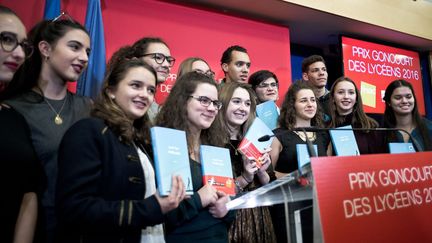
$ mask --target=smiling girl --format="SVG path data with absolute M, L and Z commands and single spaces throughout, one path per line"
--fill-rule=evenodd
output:
M 330 91 L 330 101 L 329 110 L 331 119 L 329 122 L 328 127 L 332 128 L 350 125 L 354 128 L 372 129 L 378 127 L 378 122 L 366 115 L 364 111 L 361 96 L 358 89 L 353 80 L 348 77 L 339 77 L 333 84 Z M 388 150 L 385 141 L 385 132 L 370 130 L 372 131 L 354 131 L 355 138 L 360 152 L 361 154 L 386 153 Z
M 388 85 L 386 89 L 384 99 L 386 103 L 386 107 L 384 115 L 384 125 L 385 127 L 402 129 L 410 133 L 420 147 L 415 149 L 418 151 L 428 151 L 432 150 L 432 122 L 420 116 L 417 105 L 417 100 L 412 85 L 405 80 L 395 80 Z M 388 135 L 390 142 L 394 141 L 403 142 L 412 142 L 408 134 L 401 132 L 397 132 Z
M 218 191 L 212 186 L 208 184 L 203 185 L 200 157 L 200 145 L 204 145 L 223 146 L 223 134 L 212 125 L 222 105 L 218 98 L 218 90 L 217 85 L 212 78 L 204 74 L 193 72 L 189 72 L 179 77 L 172 89 L 170 94 L 159 114 L 157 118 L 157 125 L 161 126 L 185 131 L 187 139 L 194 193 L 190 198 L 183 201 L 178 208 L 169 213 L 166 222 L 166 238 L 167 242 L 213 242 L 224 243 L 228 241 L 228 229 L 232 220 L 233 214 L 228 213 L 225 204 L 229 201 L 229 197 L 225 193 Z
M 164 214 L 178 206 L 185 195 L 184 186 L 180 176 L 173 176 L 171 192 L 168 197 L 160 197 L 156 190 L 154 170 L 145 143 L 149 141 L 149 133 L 150 123 L 147 112 L 154 99 L 156 88 L 156 73 L 153 68 L 137 58 L 130 59 L 126 54 L 130 48 L 126 47 L 114 54 L 105 78 L 103 90 L 92 111 L 92 118 L 83 119 L 71 127 L 63 138 L 59 152 L 59 175 L 57 187 L 57 204 L 61 242 L 164 242 L 162 222 Z
M 223 84 L 219 97 L 222 104 L 222 108 L 217 117 L 217 123 L 221 131 L 225 132 L 225 142 L 226 146 L 230 151 L 232 165 L 237 188 L 240 191 L 251 191 L 270 182 L 270 176 L 275 177 L 268 152 L 263 155 L 263 162 L 262 167 L 258 168 L 255 161 L 243 157 L 237 150 L 237 148 L 255 118 L 256 102 L 254 93 L 249 84 L 234 82 Z M 230 242 L 276 242 L 276 237 L 274 232 L 270 214 L 268 207 L 256 207 L 256 208 L 236 210 L 236 219 L 230 228 L 229 235 Z
M 84 27 L 70 19 L 62 20 L 63 15 L 52 21 L 45 20 L 37 24 L 29 33 L 29 40 L 34 44 L 34 53 L 30 58 L 26 59 L 24 63 L 18 70 L 12 81 L 4 92 L 4 98 L 9 99 L 5 103 L 11 106 L 23 115 L 30 127 L 32 142 L 44 169 L 47 180 L 47 187 L 42 198 L 43 213 L 39 216 L 43 218 L 47 239 L 43 242 L 52 242 L 56 225 L 54 197 L 54 192 L 57 175 L 57 153 L 60 140 L 68 128 L 77 121 L 89 115 L 91 103 L 89 99 L 67 92 L 67 82 L 77 80 L 87 65 L 90 48 L 90 38 Z

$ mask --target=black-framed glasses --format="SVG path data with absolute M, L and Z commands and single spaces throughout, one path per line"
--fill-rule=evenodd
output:
M 193 70 L 197 73 L 203 74 L 209 77 L 214 78 L 215 74 L 215 72 L 211 70 L 210 69 L 204 72 L 204 71 L 200 69 L 195 69 L 197 70 Z
M 30 57 L 33 53 L 34 48 L 33 47 L 33 46 L 29 41 L 25 40 L 18 42 L 17 35 L 14 33 L 5 31 L 0 33 L 0 43 L 3 51 L 7 52 L 11 52 L 15 50 L 19 45 L 21 46 L 25 54 L 26 58 Z
M 174 57 L 170 56 L 165 56 L 164 54 L 160 53 L 149 53 L 141 56 L 141 57 L 150 56 L 151 56 L 152 60 L 153 58 L 157 64 L 161 64 L 166 60 L 171 68 L 174 64 L 176 59 Z
M 64 11 L 62 11 L 58 16 L 51 20 L 51 23 L 62 20 L 66 20 L 71 22 L 75 22 L 71 16 Z
M 262 82 L 261 83 L 257 85 L 257 87 L 262 88 L 269 88 L 269 87 L 273 88 L 277 88 L 279 87 L 278 83 L 274 82 L 270 83 L 266 83 Z
M 209 107 L 212 102 L 213 104 L 213 106 L 218 110 L 220 110 L 222 107 L 222 102 L 218 100 L 212 100 L 209 98 L 205 96 L 192 96 L 192 95 L 188 97 L 190 97 L 195 99 L 199 101 L 201 105 L 205 107 Z

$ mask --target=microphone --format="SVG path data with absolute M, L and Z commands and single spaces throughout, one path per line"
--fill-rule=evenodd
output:
M 296 128 L 292 130 L 295 131 L 304 131 L 317 132 L 324 131 L 337 130 L 342 131 L 346 130 L 355 131 L 379 131 L 392 132 L 399 131 L 404 133 L 408 135 L 414 146 L 416 151 L 422 151 L 420 146 L 419 145 L 417 140 L 407 131 L 403 129 L 397 128 L 329 128 L 309 127 L 303 127 L 301 128 Z
M 276 136 L 274 135 L 265 135 L 259 138 L 258 139 L 259 142 L 265 142 L 269 140 L 271 139 L 269 138 Z

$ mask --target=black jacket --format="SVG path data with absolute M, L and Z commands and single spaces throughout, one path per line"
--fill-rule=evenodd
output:
M 144 200 L 145 190 L 144 173 L 136 150 L 133 145 L 127 145 L 106 126 L 102 120 L 94 118 L 90 118 L 79 121 L 69 129 L 63 138 L 59 151 L 59 166 L 56 196 L 57 213 L 59 220 L 59 242 L 139 242 L 142 228 L 163 222 L 163 213 L 154 195 Z

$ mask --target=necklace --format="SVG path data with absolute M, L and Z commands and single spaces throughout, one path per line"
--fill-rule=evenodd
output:
M 306 137 L 307 135 L 307 139 L 312 142 L 313 141 L 315 141 L 316 137 L 316 136 L 315 132 L 306 132 L 306 134 L 302 131 L 294 131 L 294 133 L 295 133 L 304 141 L 306 141 Z
M 234 149 L 234 152 L 236 156 L 238 155 L 238 151 L 236 147 L 231 144 L 233 143 L 229 142 L 228 141 L 228 145 L 233 149 Z
M 48 101 L 44 96 L 44 99 L 46 103 L 47 103 L 49 107 L 56 115 L 54 119 L 54 123 L 57 125 L 61 125 L 63 122 L 63 120 L 60 115 L 65 105 L 67 98 L 67 94 L 60 109 L 58 113 L 54 108 Z

